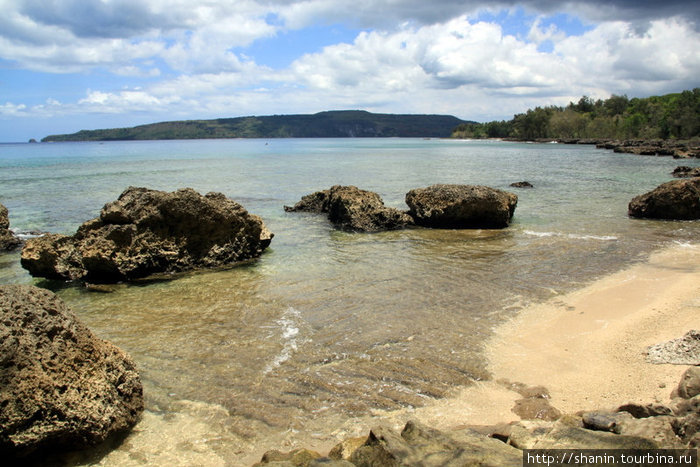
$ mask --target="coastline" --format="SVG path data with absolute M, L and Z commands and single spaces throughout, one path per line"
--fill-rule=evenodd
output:
M 437 429 L 449 430 L 469 425 L 491 425 L 520 420 L 511 410 L 520 395 L 497 381 L 504 379 L 532 386 L 545 386 L 549 391 L 551 405 L 566 413 L 588 410 L 613 408 L 629 402 L 649 403 L 656 402 L 666 403 L 688 365 L 648 364 L 643 353 L 647 346 L 681 337 L 689 330 L 700 327 L 698 316 L 700 309 L 700 244 L 671 246 L 654 252 L 646 261 L 602 278 L 581 289 L 526 308 L 495 329 L 494 335 L 484 344 L 492 379 L 461 390 L 455 396 L 415 410 L 410 416 Z M 402 411 L 390 415 L 391 420 L 405 420 L 409 414 Z

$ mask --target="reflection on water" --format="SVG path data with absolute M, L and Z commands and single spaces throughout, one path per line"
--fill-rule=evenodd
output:
M 119 449 L 101 460 L 105 465 L 167 464 L 178 457 L 207 465 L 236 465 L 257 449 L 316 439 L 339 428 L 336 436 L 354 430 L 349 417 L 365 417 L 383 410 L 420 406 L 461 386 L 488 377 L 480 347 L 495 325 L 525 305 L 565 292 L 641 258 L 661 244 L 697 239 L 698 223 L 638 221 L 626 218 L 627 200 L 667 179 L 673 160 L 624 156 L 587 147 L 406 140 L 309 140 L 261 145 L 253 141 L 119 143 L 100 145 L 40 145 L 41 158 L 0 154 L 4 191 L 0 202 L 9 206 L 13 228 L 71 232 L 130 184 L 170 190 L 189 185 L 202 192 L 221 191 L 243 203 L 249 211 L 261 215 L 276 238 L 261 259 L 233 269 L 183 274 L 172 280 L 116 285 L 110 294 L 47 282 L 40 284 L 54 289 L 96 333 L 130 352 L 142 372 L 148 409 L 137 431 Z M 516 191 L 520 198 L 512 227 L 497 232 L 414 229 L 374 234 L 336 232 L 322 216 L 282 211 L 305 194 L 340 182 L 378 191 L 390 206 L 403 207 L 403 192 L 438 182 L 483 184 L 506 189 L 509 182 L 530 179 L 536 189 Z M 0 255 L 0 282 L 34 282 L 19 266 L 19 253 Z M 62 176 L 72 181 L 69 191 Z

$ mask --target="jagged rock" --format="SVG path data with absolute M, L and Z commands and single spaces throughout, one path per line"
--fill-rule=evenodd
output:
M 674 390 L 673 395 L 685 399 L 690 399 L 700 395 L 700 366 L 692 366 L 685 371 L 677 388 Z
M 330 189 L 317 192 L 303 196 L 300 201 L 293 206 L 284 206 L 284 210 L 288 212 L 300 212 L 323 213 L 328 213 L 328 202 Z
M 673 176 L 677 178 L 685 178 L 700 177 L 700 167 L 695 167 L 695 168 L 687 166 L 677 166 L 672 173 Z
M 696 413 L 700 414 L 700 395 L 697 395 L 692 398 L 687 399 L 676 397 L 672 400 L 671 408 L 674 415 L 678 417 L 682 417 L 688 414 L 692 413 Z
M 73 236 L 52 234 L 28 240 L 22 252 L 21 263 L 34 276 L 65 280 L 81 280 L 100 283 L 136 279 L 159 273 L 170 273 L 201 268 L 219 267 L 258 257 L 269 244 L 273 236 L 259 217 L 248 213 L 242 206 L 219 193 L 210 193 L 204 196 L 189 188 L 169 193 L 161 191 L 130 187 L 115 201 L 105 205 L 98 218 L 85 222 Z
M 7 209 L 4 205 L 0 204 L 0 251 L 8 251 L 17 248 L 21 243 L 20 239 L 15 236 L 9 229 L 9 214 Z
M 629 204 L 629 215 L 633 217 L 673 220 L 687 220 L 700 219 L 700 178 L 692 178 L 672 181 L 662 184 L 650 192 L 633 198 Z
M 406 195 L 406 203 L 409 207 L 409 213 L 418 225 L 437 228 L 503 228 L 508 226 L 512 217 L 517 204 L 517 196 L 511 193 L 483 186 L 461 185 L 433 185 L 428 187 L 411 190 Z
M 0 399 L 0 454 L 6 460 L 54 450 L 73 450 L 100 443 L 110 435 L 128 430 L 136 423 L 143 408 L 142 386 L 133 362 L 127 354 L 112 344 L 96 337 L 82 324 L 56 295 L 46 290 L 31 286 L 5 285 L 0 287 Z
M 394 208 L 386 207 L 378 194 L 369 191 L 361 190 L 353 186 L 335 186 L 330 189 L 328 204 L 328 216 L 330 221 L 337 226 L 345 230 L 371 232 L 376 231 L 400 229 L 412 224 L 412 218 L 405 213 Z
M 668 416 L 660 416 L 641 418 L 635 418 L 628 414 L 628 416 L 621 416 L 626 412 L 620 412 L 615 415 L 611 413 L 609 415 L 616 418 L 616 422 L 612 427 L 610 431 L 622 435 L 638 437 L 654 441 L 660 446 L 667 448 L 682 447 L 682 443 L 679 437 L 677 436 L 673 426 L 674 417 Z
M 648 347 L 645 352 L 647 361 L 651 363 L 660 364 L 673 364 L 700 365 L 700 331 L 696 330 L 690 330 L 682 337 Z
M 327 190 L 318 192 L 305 196 L 297 203 L 293 207 L 285 206 L 285 210 L 291 212 L 304 212 L 327 213 L 330 221 L 338 228 L 349 231 L 372 232 L 400 229 L 412 224 L 412 218 L 405 213 L 397 209 L 385 206 L 383 201 L 377 193 L 360 189 L 354 186 L 344 186 L 336 185 Z
M 467 465 L 494 466 L 522 466 L 522 452 L 494 439 L 466 431 L 449 436 L 442 432 L 424 426 L 416 422 L 407 422 L 400 436 L 391 430 L 380 427 L 372 430 L 365 444 L 353 453 L 350 462 L 357 466 L 383 466 L 418 465 L 422 466 Z

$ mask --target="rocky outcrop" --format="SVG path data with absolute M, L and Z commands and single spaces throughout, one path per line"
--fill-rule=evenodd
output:
M 360 189 L 354 186 L 344 186 L 336 185 L 327 190 L 321 191 L 304 196 L 298 203 L 291 207 L 285 205 L 285 210 L 289 212 L 302 212 L 327 213 L 329 220 L 337 227 L 343 230 L 361 232 L 374 232 L 400 229 L 412 224 L 413 220 L 406 213 L 394 208 L 385 206 L 383 201 L 377 193 Z
M 241 205 L 219 193 L 209 193 L 203 196 L 190 188 L 169 192 L 130 187 L 116 201 L 105 204 L 98 218 L 85 222 L 73 236 L 52 234 L 28 240 L 22 252 L 21 264 L 34 276 L 65 280 L 80 280 L 99 283 L 138 279 L 149 275 L 223 266 L 258 257 L 269 244 L 273 236 L 266 228 L 261 218 L 247 212 Z
M 700 177 L 700 167 L 693 168 L 688 166 L 677 166 L 672 173 L 673 176 L 677 178 L 685 178 Z
M 463 185 L 434 185 L 429 187 L 411 190 L 406 195 L 406 203 L 409 207 L 409 213 L 418 225 L 436 228 L 503 228 L 508 226 L 512 218 L 518 199 L 517 195 L 496 189 L 483 186 Z
M 8 210 L 4 205 L 0 204 L 0 251 L 6 251 L 11 250 L 18 247 L 22 242 L 9 230 L 9 223 Z
M 300 449 L 285 454 L 277 451 L 268 451 L 258 465 L 274 465 L 282 467 L 415 466 L 475 465 L 486 466 L 521 466 L 523 459 L 523 449 L 620 449 L 633 450 L 678 449 L 681 456 L 700 446 L 700 367 L 689 367 L 678 386 L 673 392 L 670 407 L 655 402 L 647 405 L 626 404 L 616 409 L 581 412 L 576 415 L 557 415 L 550 421 L 537 416 L 511 423 L 489 427 L 483 426 L 464 427 L 445 433 L 410 420 L 400 434 L 382 426 L 372 429 L 365 439 L 351 438 L 340 443 L 325 457 L 316 452 Z M 532 387 L 499 379 L 501 385 L 520 394 L 526 400 L 548 400 L 549 392 L 541 386 Z
M 510 184 L 511 187 L 518 188 L 534 188 L 534 187 L 530 182 L 526 181 L 521 181 L 519 182 L 515 182 Z
M 629 215 L 638 218 L 647 218 L 673 220 L 689 220 L 700 219 L 700 178 L 693 178 L 672 181 L 662 184 L 650 192 L 633 198 L 629 204 Z
M 95 337 L 73 314 L 55 294 L 32 286 L 0 285 L 0 410 L 0 453 L 4 459 L 19 459 L 33 454 L 54 450 L 73 450 L 100 443 L 113 434 L 128 430 L 136 423 L 143 408 L 142 386 L 133 362 L 128 355 L 112 344 Z

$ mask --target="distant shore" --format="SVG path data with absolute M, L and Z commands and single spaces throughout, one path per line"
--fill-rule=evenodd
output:
M 620 140 L 601 138 L 546 138 L 530 139 L 502 138 L 503 141 L 546 143 L 573 144 L 595 145 L 599 148 L 608 149 L 618 153 L 626 153 L 649 156 L 670 156 L 677 159 L 700 158 L 700 140 L 696 139 L 692 140 L 658 139 L 632 139 Z
M 699 328 L 698 313 L 700 309 L 700 244 L 669 247 L 652 254 L 649 260 L 600 279 L 581 289 L 526 308 L 510 320 L 497 328 L 494 335 L 484 346 L 493 379 L 462 390 L 452 398 L 439 401 L 410 415 L 429 425 L 446 430 L 465 425 L 487 425 L 519 420 L 511 409 L 521 396 L 498 383 L 500 378 L 533 386 L 545 386 L 551 394 L 551 405 L 568 414 L 583 410 L 613 408 L 629 402 L 667 402 L 686 365 L 658 365 L 645 362 L 644 351 L 648 346 L 681 337 L 689 330 Z M 394 413 L 391 418 L 406 418 L 408 414 Z

